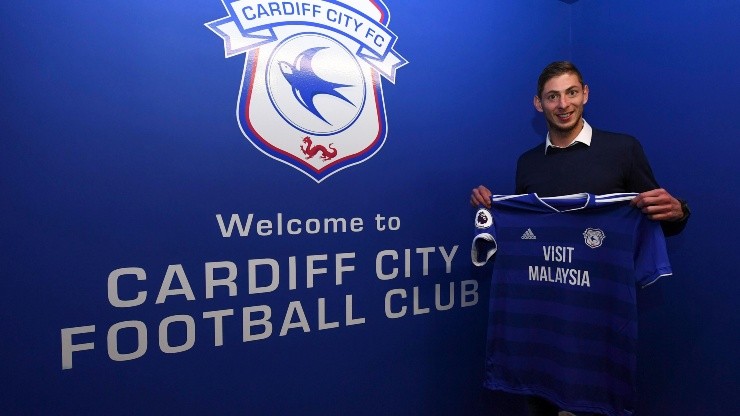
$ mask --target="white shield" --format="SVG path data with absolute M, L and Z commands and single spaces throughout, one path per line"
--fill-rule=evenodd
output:
M 408 63 L 392 49 L 397 37 L 388 29 L 389 13 L 383 2 L 369 0 L 310 0 L 298 3 L 251 0 L 239 0 L 224 4 L 230 16 L 205 25 L 225 39 L 226 57 L 247 53 L 237 108 L 237 117 L 241 130 L 254 146 L 270 157 L 294 167 L 319 182 L 340 170 L 367 160 L 383 147 L 387 132 L 381 75 L 394 82 L 396 69 Z

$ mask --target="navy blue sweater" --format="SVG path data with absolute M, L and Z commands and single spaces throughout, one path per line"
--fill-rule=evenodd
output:
M 659 187 L 640 143 L 632 136 L 593 129 L 592 140 L 590 146 L 578 142 L 567 148 L 550 148 L 545 152 L 544 145 L 540 144 L 521 155 L 518 161 L 516 176 L 516 194 L 536 193 L 543 197 L 585 193 L 600 194 L 631 192 L 641 193 Z M 661 224 L 666 234 L 671 235 L 679 233 L 685 225 L 686 221 Z
M 640 144 L 634 137 L 593 129 L 592 140 L 590 146 L 577 142 L 573 145 L 564 149 L 551 148 L 546 152 L 542 144 L 525 152 L 518 160 L 516 179 L 516 194 L 535 193 L 542 197 L 565 195 L 585 192 L 599 195 L 611 193 L 648 191 L 659 187 Z

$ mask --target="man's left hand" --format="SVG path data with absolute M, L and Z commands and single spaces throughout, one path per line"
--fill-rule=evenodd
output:
M 641 193 L 632 200 L 631 204 L 639 209 L 652 220 L 661 221 L 678 221 L 684 218 L 684 213 L 680 202 L 672 196 L 664 189 L 661 188 Z

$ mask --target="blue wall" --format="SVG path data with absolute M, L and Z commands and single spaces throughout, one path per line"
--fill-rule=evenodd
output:
M 489 269 L 472 269 L 469 259 L 470 224 L 469 189 L 482 182 L 503 193 L 512 192 L 516 156 L 542 139 L 546 127 L 530 104 L 540 68 L 554 59 L 572 58 L 582 67 L 593 90 L 586 114 L 594 126 L 633 133 L 642 139 L 660 182 L 669 190 L 690 200 L 696 214 L 686 232 L 670 242 L 676 276 L 645 294 L 642 322 L 641 414 L 725 414 L 738 370 L 732 351 L 737 341 L 730 262 L 737 223 L 720 219 L 739 202 L 730 194 L 737 172 L 731 158 L 737 154 L 730 100 L 738 96 L 736 38 L 731 31 L 738 6 L 653 3 L 626 2 L 618 11 L 594 1 L 567 2 L 534 0 L 500 1 L 388 1 L 390 28 L 399 37 L 395 49 L 410 63 L 399 70 L 394 84 L 382 79 L 388 132 L 386 142 L 375 156 L 319 182 L 260 153 L 241 133 L 235 114 L 245 55 L 225 59 L 222 40 L 203 25 L 227 15 L 221 1 L 182 4 L 170 1 L 2 3 L 0 7 L 2 109 L 0 119 L 0 289 L 2 374 L 6 387 L 0 401 L 2 414 L 414 414 L 463 415 L 519 413 L 517 399 L 485 396 L 481 390 Z M 262 219 L 362 218 L 364 229 L 353 233 L 222 237 L 216 217 L 234 214 Z M 112 361 L 107 348 L 109 328 L 126 321 L 141 321 L 147 328 L 147 352 L 137 359 Z M 195 345 L 181 353 L 166 354 L 160 350 L 159 322 L 177 315 L 191 315 L 195 324 Z M 248 293 L 248 261 L 267 258 L 280 262 L 280 286 L 270 293 Z M 242 342 L 242 307 L 271 307 L 273 332 L 268 339 Z M 233 262 L 238 268 L 236 296 L 219 287 L 212 299 L 206 297 L 205 264 L 221 261 Z M 147 280 L 122 277 L 120 298 L 133 300 L 139 291 L 148 291 L 144 304 L 123 309 L 109 303 L 108 281 L 114 269 L 143 268 Z M 410 278 L 378 279 L 376 257 L 385 249 L 403 254 L 410 248 Z M 170 265 L 180 265 L 196 299 L 174 294 L 161 303 L 154 302 Z M 94 343 L 94 349 L 73 352 L 73 368 L 62 369 L 62 330 L 93 325 L 95 330 L 72 336 L 74 344 Z M 296 327 L 279 336 L 285 314 L 298 301 L 305 313 L 309 331 Z M 215 346 L 213 319 L 203 318 L 203 312 L 233 310 L 223 321 L 223 345 Z M 446 297 L 452 283 L 455 305 L 447 311 L 434 310 L 436 285 Z M 119 333 L 119 353 L 132 353 L 139 346 L 130 328 Z M 336 285 L 334 260 L 338 253 L 351 253 L 344 263 L 353 267 Z M 459 290 L 477 282 L 477 302 L 463 308 Z M 407 315 L 393 320 L 385 314 L 387 292 L 394 291 L 393 312 L 406 305 Z M 325 299 L 326 320 L 340 322 L 337 328 L 318 330 L 319 299 Z M 377 214 L 400 220 L 399 230 L 376 230 Z M 170 326 L 169 345 L 185 344 L 184 323 Z M 307 287 L 307 256 L 316 256 L 317 277 L 313 287 Z M 296 257 L 297 287 L 291 290 L 286 272 L 291 257 Z M 346 301 L 351 294 L 353 318 L 365 321 L 347 326 Z M 383 272 L 405 264 L 382 256 Z M 449 252 L 458 246 L 448 271 L 440 247 Z M 417 248 L 430 248 L 427 274 Z M 430 312 L 413 315 L 414 299 Z
M 602 2 L 582 0 L 573 5 L 573 55 L 587 77 L 591 92 L 586 117 L 593 124 L 605 129 L 628 132 L 641 139 L 660 184 L 674 194 L 690 201 L 694 216 L 681 236 L 669 238 L 669 248 L 675 276 L 643 291 L 640 327 L 639 384 L 640 414 L 653 415 L 684 414 L 719 415 L 740 413 L 740 404 L 733 398 L 740 386 L 740 361 L 734 356 L 740 342 L 736 295 L 740 291 L 734 262 L 738 245 L 734 240 L 740 228 L 733 214 L 740 206 L 737 159 L 739 154 L 737 104 L 740 88 L 737 76 L 740 71 L 740 34 L 737 23 L 740 12 L 740 2 L 728 0 L 709 2 L 687 1 L 638 1 Z

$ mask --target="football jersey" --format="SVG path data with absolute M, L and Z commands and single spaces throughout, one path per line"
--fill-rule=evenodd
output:
M 615 416 L 631 415 L 635 406 L 637 327 L 636 290 L 672 273 L 667 254 L 664 236 L 659 222 L 650 220 L 629 202 L 637 193 L 601 195 L 583 194 L 543 198 L 533 194 L 492 196 L 492 209 L 479 208 L 475 220 L 476 233 L 472 245 L 473 264 L 480 266 L 493 258 L 486 356 L 486 388 L 544 397 L 566 410 Z

